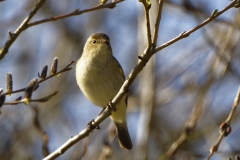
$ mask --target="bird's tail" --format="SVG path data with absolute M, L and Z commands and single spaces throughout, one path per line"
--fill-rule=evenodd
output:
M 115 124 L 118 137 L 119 145 L 120 143 L 121 148 L 128 150 L 132 149 L 132 144 L 130 136 L 128 130 L 126 123 L 127 122 L 114 122 Z

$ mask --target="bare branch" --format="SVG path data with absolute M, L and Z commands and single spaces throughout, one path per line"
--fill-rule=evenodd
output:
M 160 23 L 161 17 L 162 12 L 163 0 L 159 0 L 158 8 L 157 17 L 154 30 L 153 33 L 153 39 L 152 43 L 154 47 L 156 46 L 158 34 L 159 27 Z
M 197 26 L 192 29 L 191 30 L 182 32 L 180 35 L 169 41 L 165 43 L 160 46 L 156 47 L 156 48 L 153 52 L 155 53 L 178 41 L 181 39 L 188 37 L 189 35 L 199 29 L 215 19 L 216 18 L 231 8 L 234 7 L 238 0 L 233 0 L 230 4 L 220 11 L 218 12 L 213 16 L 211 16 L 203 22 Z
M 225 122 L 228 123 L 230 123 L 232 119 L 234 113 L 239 103 L 240 99 L 240 86 L 237 93 L 237 94 L 234 100 L 233 105 L 228 117 Z
M 17 38 L 21 33 L 23 31 L 26 29 L 35 25 L 52 21 L 55 21 L 59 19 L 67 18 L 67 17 L 79 15 L 84 13 L 93 11 L 105 8 L 109 8 L 111 9 L 115 7 L 117 3 L 124 1 L 125 0 L 119 0 L 103 5 L 99 5 L 95 7 L 92 8 L 79 11 L 79 9 L 77 9 L 71 13 L 53 17 L 37 21 L 30 23 L 29 22 L 31 19 L 40 8 L 46 1 L 47 0 L 39 0 L 38 2 L 28 16 L 22 23 L 15 31 L 13 34 L 10 30 L 9 33 L 9 37 L 7 41 L 6 41 L 4 45 L 0 50 L 0 61 L 7 53 L 9 49 L 12 44 Z
M 103 5 L 98 5 L 92 8 L 81 10 L 77 9 L 74 11 L 73 12 L 61 15 L 48 18 L 32 22 L 27 25 L 27 27 L 31 27 L 36 25 L 48 22 L 55 21 L 60 20 L 58 19 L 63 19 L 68 17 L 75 16 L 85 13 L 97 10 L 106 8 L 113 9 L 116 5 L 116 4 L 125 1 L 123 0 L 116 0 L 118 1 L 114 1 L 114 2 Z
M 47 0 L 38 0 L 37 4 L 35 6 L 29 14 L 16 30 L 15 29 L 14 33 L 8 32 L 10 33 L 9 36 L 8 40 L 6 41 L 4 45 L 0 50 L 0 61 L 3 58 L 8 51 L 8 50 L 12 44 L 17 38 L 21 33 L 21 32 L 27 28 L 27 25 L 28 23 L 31 19 L 42 6 L 46 1 Z
M 48 142 L 49 144 L 49 137 L 43 129 L 40 123 L 39 118 L 38 110 L 37 106 L 32 106 L 29 108 L 33 109 L 34 113 L 33 122 L 34 127 L 41 136 L 43 142 L 42 147 L 42 152 L 43 156 L 47 156 L 49 153 Z
M 30 99 L 29 102 L 45 102 L 49 100 L 59 92 L 57 91 L 55 91 L 55 92 L 49 95 L 39 99 Z M 17 100 L 13 102 L 5 102 L 2 104 L 7 105 L 16 105 L 20 103 L 26 103 L 24 101 L 20 99 L 21 100 Z
M 72 62 L 68 62 L 70 63 L 64 68 L 58 72 L 57 72 L 54 74 L 49 75 L 49 76 L 44 79 L 40 78 L 42 79 L 38 81 L 36 85 L 36 86 L 49 79 L 56 76 L 61 75 L 59 74 L 70 70 L 74 67 L 70 67 L 72 66 L 70 65 L 74 63 L 74 61 L 70 61 Z M 7 94 L 12 94 L 20 92 L 24 92 L 26 88 L 24 88 L 10 92 L 2 93 L 6 95 Z
M 101 113 L 100 115 L 90 122 L 89 122 L 88 126 L 77 135 L 76 135 L 72 137 L 66 142 L 56 150 L 52 153 L 43 159 L 44 160 L 50 160 L 54 159 L 58 157 L 62 154 L 72 146 L 79 141 L 84 138 L 88 136 L 93 130 L 98 128 L 99 124 L 102 122 L 111 115 L 112 109 L 110 107 L 106 107 Z
M 149 0 L 141 0 L 140 3 L 141 1 L 144 7 L 146 22 L 147 34 L 148 44 L 148 48 L 149 50 L 152 44 L 151 39 L 151 30 L 150 21 L 149 14 L 149 10 L 151 6 L 150 2 L 150 0 L 148 4 L 147 1 Z

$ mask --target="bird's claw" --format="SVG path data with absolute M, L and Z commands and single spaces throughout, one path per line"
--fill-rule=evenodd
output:
M 110 101 L 107 105 L 107 107 L 109 107 L 114 113 L 116 110 L 116 108 L 112 105 L 114 104 Z
M 95 125 L 95 120 L 93 118 L 88 124 L 88 128 L 91 130 L 96 129 L 100 129 L 99 125 Z

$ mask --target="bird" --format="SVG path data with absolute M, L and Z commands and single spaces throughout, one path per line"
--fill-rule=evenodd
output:
M 77 62 L 76 69 L 76 77 L 77 83 L 86 98 L 92 103 L 97 106 L 104 108 L 115 96 L 118 92 L 125 80 L 124 72 L 121 66 L 117 60 L 113 55 L 109 37 L 103 33 L 93 33 L 87 40 L 84 46 L 82 54 L 80 58 Z M 116 111 L 111 114 L 110 118 L 114 122 L 119 143 L 121 148 L 128 150 L 132 149 L 132 142 L 129 133 L 126 121 L 127 103 L 127 94 L 115 105 Z

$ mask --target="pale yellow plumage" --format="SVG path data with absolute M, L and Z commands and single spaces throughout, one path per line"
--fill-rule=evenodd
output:
M 102 33 L 96 33 L 89 37 L 84 47 L 83 53 L 80 59 L 78 60 L 76 68 L 76 76 L 77 82 L 84 95 L 88 99 L 94 104 L 101 107 L 106 107 L 107 103 L 112 100 L 119 90 L 123 83 L 125 79 L 123 74 L 123 70 L 117 60 L 113 57 L 109 39 L 108 36 Z M 128 131 L 126 123 L 126 112 L 127 106 L 126 101 L 127 101 L 125 96 L 116 106 L 116 112 L 113 112 L 110 118 L 114 121 L 116 128 L 120 145 L 123 148 L 128 150 L 132 148 L 132 143 Z

